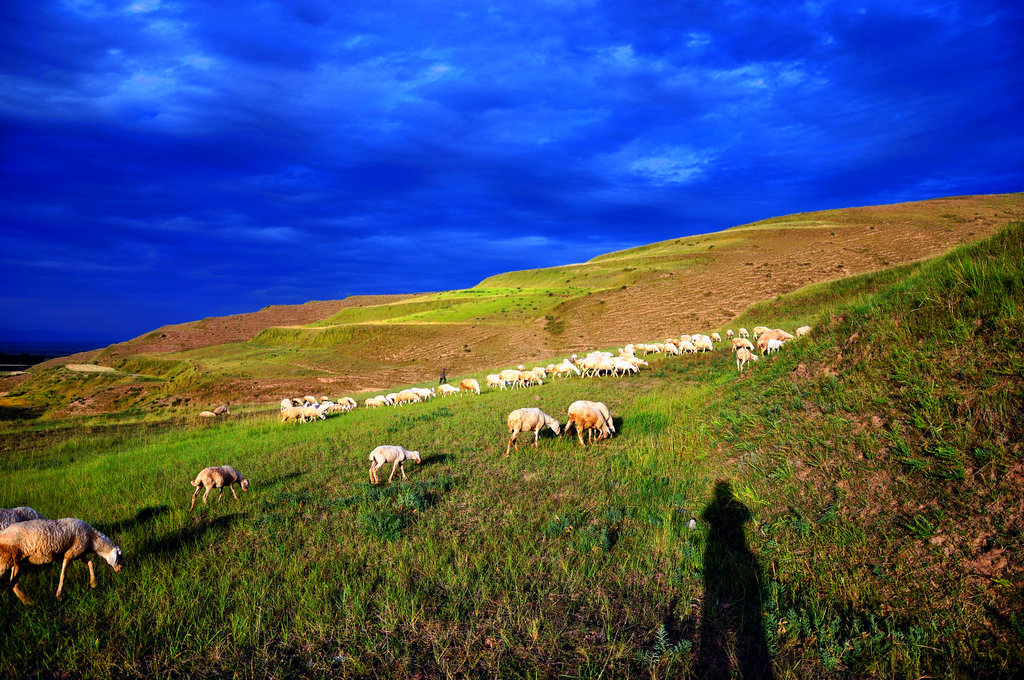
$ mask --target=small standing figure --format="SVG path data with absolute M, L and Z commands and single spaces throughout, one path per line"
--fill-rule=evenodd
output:
M 446 368 L 442 367 L 440 373 L 439 385 L 440 384 L 446 384 L 447 382 Z

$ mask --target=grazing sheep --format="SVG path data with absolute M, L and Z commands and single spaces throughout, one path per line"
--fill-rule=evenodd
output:
M 201 417 L 206 417 L 213 418 L 217 417 L 217 414 L 211 411 L 203 411 L 198 415 Z
M 762 334 L 757 341 L 757 346 L 763 356 L 766 352 L 768 342 L 773 339 L 783 341 L 783 342 L 794 339 L 794 336 L 780 329 L 776 329 L 772 330 L 769 330 Z
M 500 374 L 490 374 L 486 376 L 486 382 L 489 389 L 497 388 L 503 390 L 505 389 L 505 382 L 501 378 Z M 454 388 L 456 392 L 459 389 Z
M 364 403 L 367 408 L 374 408 L 386 405 L 386 401 L 385 397 L 381 396 L 377 396 L 366 399 Z
M 517 436 L 521 432 L 533 432 L 535 436 L 535 448 L 539 448 L 539 433 L 545 427 L 549 428 L 557 435 L 561 434 L 559 421 L 549 416 L 537 408 L 523 408 L 514 410 L 508 414 L 507 425 L 511 435 L 506 450 L 507 457 L 513 444 L 518 452 Z
M 424 401 L 436 396 L 435 388 L 416 388 L 414 387 L 409 390 L 414 392 Z
M 0 531 L 13 524 L 26 521 L 46 518 L 37 511 L 30 507 L 25 506 L 21 506 L 10 509 L 0 508 Z
M 446 383 L 440 385 L 438 389 L 441 393 L 443 397 L 452 394 L 456 394 L 460 393 L 460 389 L 452 385 Z
M 734 333 L 731 329 L 727 329 L 726 334 L 727 338 L 731 339 L 730 340 L 734 337 Z
M 55 520 L 36 519 L 13 524 L 0 532 L 0 579 L 10 571 L 13 593 L 26 605 L 33 603 L 19 588 L 18 580 L 20 568 L 26 562 L 37 565 L 48 564 L 59 558 L 63 560 L 56 598 L 61 598 L 67 566 L 71 560 L 84 560 L 89 570 L 91 587 L 96 588 L 95 573 L 91 556 L 94 553 L 100 556 L 117 572 L 121 571 L 124 561 L 121 549 L 101 533 L 82 520 L 71 518 Z
M 230 411 L 226 405 L 222 405 L 217 407 L 212 411 L 218 416 L 223 415 L 230 415 Z
M 749 349 L 742 347 L 736 351 L 738 372 L 742 373 L 744 365 L 749 361 L 758 361 L 759 357 Z
M 280 413 L 282 417 L 281 423 L 290 420 L 298 420 L 304 423 L 315 418 L 326 419 L 326 415 L 315 407 L 311 406 L 301 406 L 297 407 L 292 407 L 281 409 Z
M 742 338 L 749 338 L 749 332 L 744 328 L 740 328 L 739 331 L 739 337 Z
M 798 328 L 795 333 L 795 337 L 799 338 L 804 336 L 810 334 L 812 327 L 808 325 L 805 325 Z
M 514 387 L 520 386 L 519 371 L 516 369 L 507 369 L 502 371 L 498 374 L 504 384 Z
M 249 489 L 249 481 L 231 466 L 207 467 L 199 472 L 196 478 L 190 483 L 196 487 L 192 500 L 190 510 L 194 508 L 195 502 L 200 490 L 200 486 L 205 487 L 205 492 L 203 496 L 203 503 L 206 504 L 208 496 L 212 488 L 219 488 L 218 502 L 222 495 L 224 485 L 231 489 L 234 498 L 239 498 L 233 487 L 237 482 L 245 493 Z
M 568 375 L 574 372 L 578 375 L 581 375 L 581 371 L 577 366 L 567 359 L 553 366 L 552 374 L 557 376 L 564 375 Z
M 768 354 L 775 352 L 782 348 L 784 341 L 772 338 L 768 340 L 766 351 L 765 353 Z
M 719 333 L 715 332 L 713 332 L 710 337 L 711 337 L 712 341 L 720 343 L 722 342 L 722 338 Z
M 575 426 L 581 446 L 585 446 L 583 439 L 583 432 L 588 431 L 589 442 L 593 443 L 595 430 L 599 433 L 598 439 L 610 437 L 612 432 L 610 418 L 605 415 L 606 407 L 604 411 L 595 405 L 600 402 L 577 401 L 570 405 L 568 413 L 568 420 L 563 429 L 567 433 L 570 427 Z
M 294 405 L 292 399 L 288 398 L 281 399 L 280 407 L 281 411 L 287 408 L 292 408 Z
M 607 406 L 602 402 L 598 402 L 586 400 L 579 400 L 579 403 L 587 405 L 597 409 L 603 416 L 607 422 L 608 428 L 611 433 L 615 433 L 616 431 L 613 419 Z
M 711 338 L 707 336 L 701 336 L 693 342 L 696 351 L 713 351 L 713 346 Z
M 469 391 L 474 392 L 479 395 L 480 393 L 480 387 L 478 381 L 474 379 L 463 379 L 460 383 L 460 389 L 463 391 Z
M 338 403 L 346 407 L 350 410 L 357 409 L 358 405 L 355 399 L 351 397 L 342 397 Z
M 388 483 L 390 483 L 397 467 L 401 469 L 403 479 L 407 479 L 404 469 L 404 460 L 414 460 L 418 465 L 421 461 L 418 451 L 409 451 L 400 446 L 383 445 L 375 448 L 369 455 L 370 465 L 369 469 L 370 483 L 376 485 L 379 481 L 378 470 L 386 463 L 393 463 L 391 474 L 388 479 Z
M 762 335 L 770 330 L 768 327 L 760 326 L 755 326 L 752 331 L 755 338 L 755 340 L 758 336 Z
M 747 349 L 751 351 L 754 351 L 754 346 L 748 339 L 744 338 L 735 338 L 731 340 L 732 344 L 732 350 L 736 351 L 741 348 Z
M 403 390 L 397 394 L 394 400 L 394 406 L 396 407 L 407 402 L 414 403 L 422 401 L 419 395 L 413 390 Z
M 680 352 L 688 354 L 692 354 L 697 352 L 695 345 L 691 341 L 687 340 L 682 342 L 680 346 Z
M 303 404 L 308 405 L 318 405 L 319 403 L 316 397 L 309 395 L 302 397 Z

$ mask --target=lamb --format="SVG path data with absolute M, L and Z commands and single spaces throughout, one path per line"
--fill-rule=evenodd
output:
M 742 373 L 744 365 L 749 361 L 758 361 L 759 357 L 749 349 L 742 347 L 736 351 L 738 372 Z
M 610 437 L 612 432 L 610 424 L 610 420 L 598 406 L 599 402 L 577 401 L 570 405 L 568 413 L 568 420 L 563 429 L 567 433 L 570 427 L 575 426 L 581 446 L 585 446 L 583 439 L 583 432 L 588 430 L 589 440 L 593 444 L 594 430 L 599 432 L 599 439 Z
M 0 531 L 13 524 L 26 521 L 40 519 L 46 519 L 42 514 L 30 507 L 24 506 L 20 506 L 12 509 L 0 508 Z
M 537 408 L 522 408 L 514 410 L 508 414 L 507 425 L 511 435 L 506 450 L 507 457 L 513 444 L 518 452 L 517 436 L 521 432 L 533 432 L 535 436 L 534 448 L 539 448 L 539 432 L 547 426 L 557 435 L 561 433 L 559 421 L 549 416 Z
M 796 329 L 795 337 L 799 338 L 804 336 L 810 334 L 812 327 L 808 325 L 804 325 Z
M 784 343 L 783 341 L 772 338 L 768 342 L 766 351 L 766 355 L 779 350 L 781 349 Z
M 486 376 L 486 382 L 489 389 L 493 389 L 496 388 L 501 390 L 505 390 L 505 382 L 499 374 L 490 374 Z M 459 388 L 452 388 L 457 392 Z
M 744 328 L 740 328 L 739 331 L 739 337 L 742 338 L 749 338 L 749 332 Z
M 460 383 L 460 389 L 463 391 L 475 391 L 476 394 L 480 395 L 480 387 L 478 381 L 475 379 L 463 379 Z
M 710 337 L 711 337 L 712 341 L 720 343 L 722 342 L 722 338 L 719 333 L 715 332 L 713 332 Z
M 460 389 L 452 385 L 446 384 L 441 384 L 438 389 L 441 393 L 443 397 L 445 397 L 451 394 L 456 394 L 460 393 Z
M 125 563 L 121 549 L 101 533 L 82 520 L 70 518 L 56 520 L 36 519 L 13 524 L 0 532 L 0 579 L 10 571 L 13 593 L 26 605 L 33 603 L 19 587 L 18 578 L 21 566 L 26 562 L 37 565 L 52 563 L 58 557 L 62 558 L 62 567 L 55 598 L 61 598 L 67 566 L 71 560 L 84 560 L 89 569 L 91 587 L 96 588 L 96 579 L 91 555 L 95 553 L 101 557 L 118 573 Z
M 726 334 L 727 338 L 732 339 L 733 339 L 734 335 L 734 333 L 731 329 L 727 329 Z
M 224 485 L 232 491 L 233 496 L 238 499 L 237 494 L 232 486 L 237 483 L 242 488 L 243 492 L 247 492 L 249 488 L 249 481 L 231 466 L 205 467 L 191 483 L 195 488 L 190 509 L 194 509 L 194 505 L 200 490 L 200 486 L 205 487 L 205 492 L 203 496 L 203 503 L 206 504 L 208 496 L 213 487 L 220 489 L 218 496 L 218 502 L 222 495 Z
M 397 468 L 401 468 L 403 479 L 407 479 L 404 469 L 404 461 L 413 459 L 419 465 L 421 461 L 420 454 L 416 451 L 409 451 L 400 446 L 384 445 L 376 447 L 369 455 L 370 465 L 369 471 L 371 485 L 379 482 L 378 470 L 386 463 L 393 463 L 391 474 L 388 479 L 389 484 Z
M 766 352 L 768 342 L 773 339 L 782 341 L 784 342 L 795 338 L 794 336 L 780 329 L 768 330 L 760 336 L 757 341 L 757 346 L 763 356 Z

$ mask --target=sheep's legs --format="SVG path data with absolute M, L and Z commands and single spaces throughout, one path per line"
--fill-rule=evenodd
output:
M 538 430 L 535 430 L 535 442 L 534 444 L 535 448 L 539 448 L 539 435 L 540 429 L 536 429 Z
M 238 499 L 238 497 L 233 485 L 228 488 L 230 488 L 235 499 Z
M 197 486 L 193 495 L 190 510 L 194 508 L 195 502 L 200 490 L 200 486 Z
M 86 564 L 88 568 L 90 576 L 90 585 L 93 589 L 97 587 L 97 583 L 95 574 L 93 560 L 91 559 L 86 560 Z
M 19 564 L 15 563 L 11 569 L 11 577 L 12 589 L 15 594 L 23 604 L 28 605 L 33 604 L 32 600 L 21 590 L 18 581 Z
M 203 495 L 203 501 L 204 505 L 207 504 L 207 499 L 209 494 L 213 487 L 207 487 L 204 494 Z
M 393 466 L 392 471 L 388 479 L 388 483 L 390 484 L 394 475 L 395 471 L 400 467 L 402 468 L 403 479 L 407 478 L 404 472 L 404 467 L 400 461 L 396 461 Z
M 67 566 L 70 560 L 66 555 L 63 560 L 62 565 L 58 586 L 55 598 L 60 599 L 62 595 L 62 590 Z
M 518 445 L 517 438 L 519 431 L 515 430 L 509 440 L 506 450 L 506 456 L 510 456 L 510 449 L 515 442 L 516 451 L 518 451 Z
M 380 468 L 376 461 L 371 461 L 369 471 L 371 485 L 372 484 L 376 484 L 380 481 L 376 471 Z

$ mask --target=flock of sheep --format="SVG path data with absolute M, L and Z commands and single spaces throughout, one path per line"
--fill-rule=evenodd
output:
M 13 591 L 25 605 L 32 602 L 19 587 L 19 572 L 24 564 L 43 565 L 62 559 L 62 566 L 56 597 L 61 598 L 67 565 L 74 560 L 84 561 L 89 569 L 91 587 L 97 587 L 91 555 L 99 555 L 117 572 L 125 564 L 121 548 L 83 520 L 72 518 L 48 520 L 32 508 L 19 507 L 12 509 L 0 509 L 0 579 L 9 573 Z M 718 333 L 685 335 L 658 343 L 628 344 L 614 354 L 598 351 L 529 370 L 522 366 L 486 376 L 488 388 L 501 390 L 541 385 L 545 378 L 576 374 L 581 377 L 608 375 L 621 376 L 637 372 L 649 363 L 636 354 L 664 353 L 673 355 L 711 351 L 723 340 Z M 582 447 L 586 433 L 588 443 L 615 435 L 614 421 L 607 406 L 600 402 L 580 400 L 570 404 L 565 425 L 537 408 L 518 408 L 509 413 L 506 422 L 510 436 L 506 448 L 506 457 L 522 432 L 534 434 L 534 448 L 539 447 L 539 434 L 546 428 L 560 436 L 574 427 Z M 299 399 L 282 399 L 280 412 L 283 421 L 325 419 L 328 413 L 352 411 L 358 403 L 349 396 L 335 402 L 306 395 Z M 206 489 L 202 499 L 205 505 L 212 489 L 219 488 L 218 501 L 227 486 L 237 500 L 234 484 L 248 492 L 250 482 L 232 466 L 204 468 L 191 483 L 195 488 L 190 509 L 194 508 L 200 489 Z M 457 388 L 443 383 L 439 388 L 412 388 L 366 400 L 365 405 L 371 407 L 419 402 L 435 396 L 469 392 L 480 394 L 480 384 L 474 379 L 464 379 Z M 393 464 L 388 484 L 398 469 L 406 480 L 404 462 L 411 460 L 420 463 L 420 453 L 399 446 L 383 445 L 375 448 L 369 455 L 370 484 L 379 484 L 379 469 L 388 463 Z M 754 327 L 753 335 L 762 356 L 778 350 L 788 341 L 810 333 L 810 326 L 802 326 L 792 335 L 780 329 Z M 740 373 L 748 361 L 757 360 L 748 330 L 741 328 L 737 334 L 727 331 Z M 219 412 L 204 412 L 203 416 L 212 417 L 228 413 L 226 406 Z

